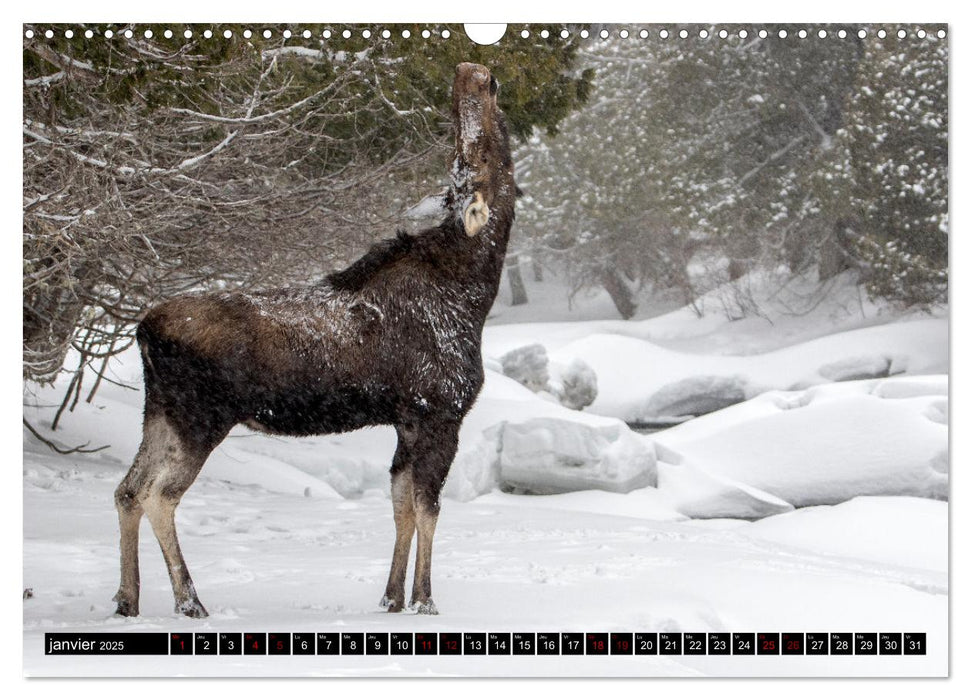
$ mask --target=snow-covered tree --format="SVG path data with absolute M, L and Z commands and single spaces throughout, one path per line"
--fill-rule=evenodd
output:
M 874 36 L 866 41 L 864 54 L 847 105 L 846 124 L 838 131 L 836 156 L 819 177 L 821 195 L 829 209 L 840 213 L 842 230 L 841 242 L 851 263 L 862 268 L 869 292 L 908 304 L 946 303 L 948 252 L 948 154 L 947 43 L 931 31 L 925 38 L 896 36 L 902 28 L 890 28 L 885 39 Z
M 938 270 L 946 247 L 946 43 L 913 35 L 898 41 L 894 27 L 882 41 L 871 27 L 863 39 L 857 26 L 817 25 L 781 34 L 772 26 L 763 37 L 757 28 L 708 28 L 706 38 L 692 25 L 686 38 L 677 37 L 677 26 L 663 39 L 654 26 L 646 39 L 634 28 L 627 39 L 592 40 L 583 46 L 579 65 L 596 69 L 596 87 L 587 105 L 562 122 L 558 138 L 536 135 L 518 151 L 525 197 L 521 211 L 521 248 L 563 263 L 576 287 L 603 286 L 612 294 L 623 317 L 633 314 L 632 285 L 680 288 L 687 302 L 697 294 L 687 265 L 702 258 L 721 274 L 709 283 L 733 279 L 758 266 L 800 271 L 815 267 L 824 279 L 850 266 L 871 267 L 871 292 L 899 297 L 874 271 L 882 266 L 898 270 L 889 277 L 926 277 L 921 270 Z M 865 235 L 852 255 L 846 254 L 849 230 Z M 865 212 L 865 229 L 854 212 Z

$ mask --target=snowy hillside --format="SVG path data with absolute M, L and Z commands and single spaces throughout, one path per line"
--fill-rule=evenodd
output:
M 25 670 L 31 674 L 102 674 L 104 662 L 77 657 L 52 661 L 40 653 L 44 631 L 170 631 L 927 631 L 927 657 L 728 658 L 678 656 L 620 661 L 580 657 L 488 659 L 402 658 L 230 660 L 114 659 L 112 673 L 225 675 L 322 673 L 526 675 L 941 675 L 947 672 L 948 325 L 945 317 L 899 315 L 849 300 L 850 284 L 800 317 L 773 311 L 766 299 L 764 317 L 730 323 L 717 313 L 699 317 L 689 308 L 642 320 L 502 324 L 502 306 L 484 338 L 487 384 L 463 428 L 438 527 L 433 583 L 441 616 L 387 615 L 379 609 L 393 542 L 388 470 L 396 439 L 390 427 L 315 438 L 274 438 L 239 428 L 216 450 L 176 513 L 182 545 L 209 618 L 198 622 L 174 615 L 168 578 L 149 526 L 142 528 L 142 618 L 113 618 L 118 571 L 117 523 L 111 495 L 139 447 L 141 399 L 139 355 L 130 350 L 112 362 L 110 378 L 89 405 L 82 400 L 54 434 L 49 425 L 66 386 L 27 387 L 24 417 L 63 446 L 109 446 L 94 454 L 56 455 L 24 431 L 24 586 L 34 593 L 24 604 Z M 577 412 L 502 375 L 499 357 L 534 342 L 547 348 L 552 366 L 582 358 L 596 373 L 598 395 L 592 406 Z M 685 423 L 645 436 L 627 426 L 660 419 Z

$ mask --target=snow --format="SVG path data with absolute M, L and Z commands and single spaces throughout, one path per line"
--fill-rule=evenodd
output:
M 646 422 L 664 416 L 706 413 L 774 389 L 792 389 L 848 379 L 903 373 L 922 374 L 943 372 L 947 367 L 947 321 L 942 319 L 926 319 L 871 327 L 838 333 L 780 350 L 743 356 L 730 356 L 670 350 L 650 341 L 613 334 L 595 333 L 564 345 L 551 355 L 552 360 L 564 363 L 579 359 L 587 363 L 597 375 L 599 392 L 589 411 L 603 415 L 615 416 L 629 422 Z
M 820 299 L 812 278 L 792 283 L 780 290 L 773 276 L 751 275 L 733 285 L 722 285 L 705 295 L 691 306 L 645 320 L 536 323 L 491 326 L 484 333 L 484 350 L 489 357 L 501 357 L 528 345 L 541 346 L 548 354 L 551 366 L 583 361 L 596 375 L 598 395 L 586 411 L 619 418 L 630 423 L 649 423 L 681 416 L 705 414 L 773 390 L 793 390 L 832 382 L 897 375 L 943 374 L 948 371 L 948 319 L 932 315 L 891 315 L 890 310 L 861 299 L 851 276 L 845 275 L 833 282 Z M 742 293 L 763 315 L 729 322 L 727 316 Z M 809 305 L 797 315 L 791 312 L 796 304 Z M 694 308 L 708 309 L 705 316 L 697 317 Z
M 903 495 L 945 499 L 948 493 L 948 463 L 947 397 L 936 393 L 892 399 L 878 393 L 881 386 L 893 386 L 899 379 L 852 382 L 818 387 L 798 392 L 769 392 L 749 402 L 689 422 L 655 435 L 655 439 L 688 463 L 713 474 L 733 479 L 767 492 L 796 506 L 835 504 L 860 495 Z M 916 391 L 916 383 L 908 383 L 908 391 Z M 933 389 L 933 379 L 923 383 Z M 893 388 L 884 389 L 892 396 Z
M 894 567 L 946 572 L 948 567 L 948 538 L 938 536 L 947 530 L 948 508 L 946 503 L 911 497 L 884 498 L 872 497 L 858 497 L 836 506 L 816 506 L 769 518 L 749 526 L 745 531 L 748 536 L 800 548 L 820 554 L 871 562 L 881 562 Z M 890 519 L 882 516 L 895 510 L 897 514 Z
M 707 472 L 690 465 L 682 464 L 665 464 L 660 465 L 659 490 L 668 498 L 672 508 L 685 516 L 695 518 L 731 518 L 756 519 L 793 510 L 792 505 L 763 491 L 714 473 Z
M 134 348 L 111 361 L 109 379 L 135 388 L 105 382 L 91 403 L 81 400 L 53 434 L 49 426 L 67 384 L 25 388 L 24 417 L 62 446 L 109 447 L 92 454 L 56 455 L 24 431 L 24 585 L 34 592 L 24 603 L 24 671 L 30 675 L 299 675 L 497 675 L 501 676 L 706 675 L 865 675 L 940 676 L 948 673 L 948 325 L 940 315 L 898 314 L 847 301 L 849 290 L 838 288 L 802 316 L 775 314 L 733 322 L 717 314 L 698 317 L 688 308 L 651 318 L 491 325 L 484 336 L 486 383 L 461 430 L 459 450 L 444 489 L 436 537 L 433 583 L 440 616 L 388 615 L 377 607 L 386 580 L 394 538 L 388 472 L 397 437 L 389 427 L 311 438 L 277 438 L 238 428 L 213 454 L 176 513 L 182 547 L 209 619 L 191 620 L 174 614 L 168 575 L 148 524 L 141 526 L 142 617 L 123 620 L 112 616 L 118 571 L 118 533 L 112 495 L 138 448 L 141 417 L 140 359 Z M 605 660 L 592 657 L 348 657 L 136 658 L 45 657 L 41 649 L 46 631 L 150 631 L 927 631 L 926 657 L 793 657 L 763 658 L 684 656 Z M 585 362 L 596 376 L 597 400 L 578 412 L 503 375 L 499 357 L 536 342 L 549 354 L 552 385 L 574 361 Z M 646 436 L 632 431 L 621 418 L 673 417 L 688 410 L 713 412 Z

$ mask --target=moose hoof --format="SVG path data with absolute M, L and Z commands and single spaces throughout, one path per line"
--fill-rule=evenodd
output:
M 208 613 L 202 604 L 197 600 L 188 600 L 176 604 L 175 608 L 175 612 L 191 618 L 203 618 L 208 617 Z
M 388 612 L 395 613 L 399 612 L 403 609 L 403 605 L 395 599 L 385 595 L 382 598 L 379 604 L 381 608 L 386 608 Z
M 438 615 L 439 613 L 434 603 L 430 598 L 427 601 L 419 603 L 413 602 L 411 606 L 416 608 L 416 613 L 422 615 Z
M 139 607 L 137 602 L 133 602 L 126 599 L 116 599 L 118 603 L 115 613 L 116 616 L 129 617 L 137 617 L 139 614 Z

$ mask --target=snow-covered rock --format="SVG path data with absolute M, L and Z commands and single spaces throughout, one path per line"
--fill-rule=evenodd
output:
M 535 343 L 517 348 L 506 353 L 498 360 L 502 374 L 518 382 L 533 392 L 551 395 L 566 407 L 573 410 L 581 410 L 592 403 L 597 395 L 597 380 L 595 372 L 588 364 L 579 358 L 575 358 L 565 365 L 558 363 L 550 363 L 545 346 Z
M 592 489 L 600 489 L 622 493 L 656 484 L 657 477 L 655 456 L 650 444 L 620 424 L 597 427 L 555 418 L 538 418 L 520 423 L 503 423 L 499 433 L 499 477 L 503 486 L 536 494 L 549 494 Z
M 590 405 L 596 399 L 598 391 L 596 374 L 588 364 L 579 358 L 574 358 L 567 366 L 563 367 L 553 363 L 550 384 L 553 393 L 565 407 L 575 410 L 581 410 Z
M 529 344 L 515 349 L 503 355 L 500 359 L 503 374 L 535 392 L 548 390 L 549 376 L 548 366 L 549 362 L 545 347 L 540 344 Z

